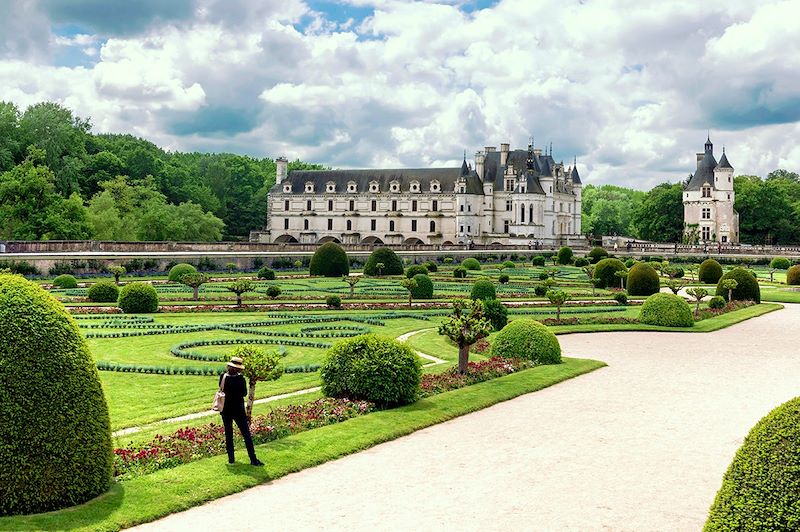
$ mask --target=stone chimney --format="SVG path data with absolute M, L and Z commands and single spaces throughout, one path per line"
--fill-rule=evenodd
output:
M 479 151 L 475 153 L 475 169 L 477 174 L 482 181 L 484 178 L 484 170 L 485 156 L 483 152 Z
M 281 156 L 276 159 L 276 183 L 280 184 L 286 179 L 287 175 L 288 161 L 285 157 Z
M 496 151 L 496 147 L 492 146 L 486 146 L 485 149 L 486 154 L 491 153 Z
M 502 166 L 506 165 L 508 157 L 510 145 L 509 143 L 501 143 L 500 148 L 500 165 Z
M 699 168 L 702 161 L 705 155 L 705 153 L 696 153 L 697 161 L 697 168 Z

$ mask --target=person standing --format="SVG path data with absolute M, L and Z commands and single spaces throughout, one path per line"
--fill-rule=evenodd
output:
M 244 439 L 251 465 L 262 466 L 263 464 L 256 456 L 249 426 L 249 421 L 245 412 L 244 399 L 247 394 L 246 382 L 242 373 L 244 368 L 242 359 L 234 356 L 227 364 L 227 372 L 220 376 L 220 388 L 225 394 L 225 400 L 221 413 L 225 434 L 226 448 L 229 464 L 235 464 L 233 436 L 233 422 L 237 425 Z

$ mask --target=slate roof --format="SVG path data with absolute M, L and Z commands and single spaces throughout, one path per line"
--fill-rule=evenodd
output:
M 571 178 L 574 184 L 581 184 L 581 182 L 579 174 L 576 165 L 574 165 L 571 174 Z
M 527 178 L 526 192 L 536 194 L 545 194 L 545 193 L 539 181 L 539 175 L 550 175 L 545 173 L 541 170 L 546 167 L 549 171 L 548 156 L 534 156 L 533 161 L 534 168 L 531 170 L 527 170 L 527 160 L 528 154 L 526 150 L 515 150 L 509 151 L 507 165 L 512 165 L 517 175 L 523 171 Z M 485 181 L 493 183 L 494 189 L 500 191 L 504 190 L 504 178 L 505 168 L 500 166 L 500 152 L 495 152 L 486 153 L 485 166 Z
M 733 170 L 733 168 L 730 164 L 725 153 L 724 149 L 723 148 L 723 153 L 722 158 L 721 158 L 717 167 L 723 169 L 728 169 Z
M 688 184 L 685 190 L 700 190 L 702 186 L 706 183 L 714 187 L 714 169 L 718 164 L 713 155 L 713 151 L 707 150 L 704 155 L 704 157 L 698 166 L 692 178 Z
M 466 162 L 461 167 L 447 168 L 362 169 L 352 170 L 295 170 L 290 172 L 282 184 L 273 186 L 271 191 L 276 192 L 282 191 L 283 183 L 291 182 L 293 193 L 303 193 L 306 182 L 313 182 L 315 189 L 315 193 L 325 193 L 327 182 L 332 181 L 336 184 L 336 193 L 347 193 L 347 184 L 351 181 L 355 182 L 359 193 L 368 192 L 370 181 L 378 181 L 381 193 L 389 192 L 391 181 L 399 181 L 401 192 L 408 192 L 412 181 L 417 180 L 420 184 L 420 188 L 423 193 L 430 192 L 430 181 L 439 181 L 442 192 L 449 193 L 454 191 L 456 182 L 462 175 Z M 483 194 L 482 184 L 476 172 L 467 168 L 466 183 L 466 194 Z

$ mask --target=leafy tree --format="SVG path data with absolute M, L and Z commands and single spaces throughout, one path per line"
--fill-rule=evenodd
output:
M 471 303 L 465 300 L 458 299 L 453 301 L 453 314 L 442 323 L 439 328 L 439 334 L 446 336 L 456 343 L 459 349 L 458 372 L 462 374 L 466 372 L 468 363 L 470 346 L 479 340 L 489 335 L 492 329 L 491 323 L 484 316 L 484 308 L 482 300 L 473 300 Z
M 683 234 L 683 227 L 684 211 L 682 199 L 683 189 L 680 184 L 663 183 L 655 187 L 646 194 L 637 208 L 634 218 L 634 222 L 639 238 L 655 241 L 668 242 L 680 242 Z
M 352 298 L 354 297 L 354 289 L 355 285 L 359 282 L 361 276 L 342 276 L 342 280 L 349 285 L 350 290 L 349 297 Z
M 689 296 L 693 297 L 696 301 L 695 315 L 699 314 L 699 309 L 702 299 L 708 295 L 708 290 L 698 287 L 694 287 L 686 290 L 686 292 Z
M 732 303 L 733 301 L 733 296 L 732 298 L 733 290 L 738 287 L 738 281 L 734 279 L 725 279 L 720 282 L 722 288 L 728 290 L 728 301 Z
M 409 295 L 408 303 L 410 308 L 412 308 L 412 304 L 413 292 L 416 287 L 417 287 L 417 283 L 416 279 L 410 278 L 405 278 L 400 280 L 400 284 L 408 291 Z
M 566 291 L 560 290 L 550 290 L 545 294 L 551 303 L 556 306 L 557 312 L 557 320 L 560 324 L 560 316 L 561 308 L 566 301 L 570 299 L 570 295 Z
M 247 292 L 251 292 L 255 291 L 256 287 L 254 283 L 250 280 L 246 279 L 240 279 L 236 281 L 225 287 L 227 290 L 232 292 L 236 294 L 237 300 L 237 306 L 242 306 L 242 295 Z
M 127 273 L 126 267 L 118 265 L 108 267 L 108 271 L 114 276 L 116 286 L 119 285 L 120 277 L 126 273 Z
M 20 112 L 14 103 L 8 102 L 0 101 L 0 173 L 12 169 L 20 151 L 19 130 Z
M 244 366 L 243 375 L 248 381 L 248 397 L 246 407 L 246 414 L 249 419 L 252 414 L 252 409 L 255 398 L 255 390 L 257 382 L 263 382 L 276 380 L 283 375 L 284 369 L 280 364 L 280 356 L 276 353 L 267 351 L 254 346 L 239 346 L 231 352 L 231 357 L 241 357 Z
M 208 275 L 198 272 L 188 273 L 181 276 L 179 280 L 180 283 L 190 287 L 193 289 L 193 299 L 198 301 L 199 295 L 199 287 L 210 281 L 210 277 Z
M 788 189 L 786 185 L 788 181 L 782 178 L 775 178 L 763 181 L 758 176 L 738 176 L 733 179 L 736 193 L 735 209 L 740 213 L 740 239 L 743 243 L 756 244 L 788 244 L 800 241 L 800 227 L 797 208 L 791 203 Z
M 628 272 L 629 271 L 622 270 L 614 272 L 615 277 L 619 278 L 620 280 L 620 288 L 623 289 L 624 287 L 624 283 L 628 276 Z
M 582 226 L 585 233 L 597 235 L 630 235 L 635 236 L 635 229 L 632 224 L 635 219 L 635 214 L 639 204 L 645 196 L 645 192 L 611 185 L 605 185 L 598 187 L 587 185 L 583 188 L 582 197 Z

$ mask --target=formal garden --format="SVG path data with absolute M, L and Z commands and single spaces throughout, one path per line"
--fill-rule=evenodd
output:
M 5 330 L 0 345 L 5 386 L 0 392 L 3 419 L 2 461 L 16 465 L 1 472 L 0 530 L 82 528 L 112 530 L 147 521 L 211 500 L 601 368 L 603 361 L 562 356 L 557 335 L 611 331 L 711 332 L 781 308 L 780 302 L 800 302 L 800 266 L 779 257 L 763 264 L 671 261 L 659 257 L 615 258 L 600 247 L 578 257 L 567 247 L 556 253 L 493 253 L 457 261 L 445 255 L 414 264 L 383 247 L 362 263 L 349 257 L 337 244 L 325 244 L 308 260 L 256 261 L 245 271 L 232 264 L 171 264 L 161 272 L 156 264 L 59 264 L 45 274 L 23 263 L 0 264 L 0 320 Z M 251 431 L 267 466 L 255 469 L 242 463 L 226 469 L 223 427 L 209 409 L 221 373 L 232 354 L 243 357 L 252 395 Z M 30 369 L 24 381 L 12 377 L 20 364 Z

